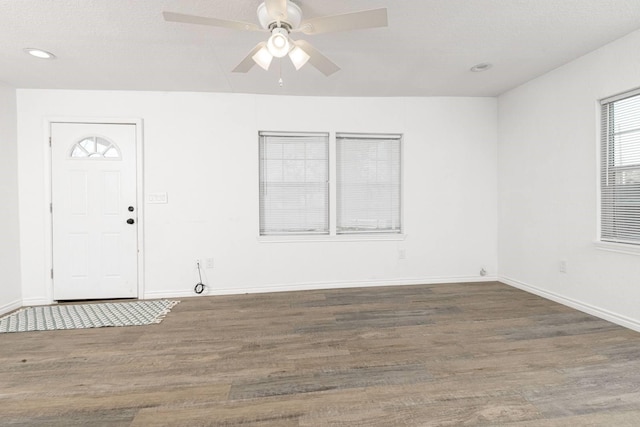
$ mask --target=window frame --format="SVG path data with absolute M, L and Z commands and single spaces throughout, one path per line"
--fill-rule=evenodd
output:
M 609 184 L 609 178 L 615 178 L 617 173 L 627 170 L 636 170 L 640 169 L 640 163 L 631 166 L 625 165 L 614 165 L 615 157 L 610 154 L 615 147 L 613 147 L 611 114 L 615 114 L 615 110 L 611 113 L 610 106 L 619 101 L 640 96 L 640 88 L 628 91 L 609 97 L 601 99 L 597 104 L 599 115 L 597 162 L 598 180 L 597 239 L 595 243 L 597 248 L 610 251 L 628 254 L 640 255 L 640 237 L 636 240 L 629 240 L 605 234 L 605 227 L 612 228 L 615 220 L 615 214 L 605 217 L 605 210 L 610 207 L 605 205 L 605 197 L 616 189 L 610 189 L 616 184 Z M 634 198 L 632 202 L 640 203 L 640 189 L 631 189 L 637 194 L 632 194 Z M 640 128 L 630 130 L 630 134 L 636 131 L 640 132 Z M 640 154 L 640 139 L 636 149 Z M 640 107 L 637 112 L 640 118 Z M 611 206 L 616 201 L 610 201 Z
M 258 131 L 258 138 L 259 142 L 258 147 L 259 179 L 258 178 L 259 189 L 259 223 L 258 234 L 260 238 L 303 236 L 322 236 L 330 234 L 330 190 L 329 186 L 330 180 L 330 136 L 328 132 L 298 132 L 276 131 Z M 263 159 L 263 149 L 264 139 L 269 137 L 294 138 L 324 138 L 326 153 L 325 152 L 326 169 L 324 186 L 326 204 L 324 208 L 326 228 L 315 230 L 279 230 L 271 231 L 265 230 L 265 222 L 263 213 L 264 205 L 264 195 L 263 186 L 266 181 L 264 180 L 266 168 Z M 310 159 L 290 159 L 293 160 L 304 160 L 305 162 Z M 285 162 L 284 156 L 281 160 Z
M 285 131 L 259 130 L 258 135 L 258 142 L 262 134 L 287 135 L 322 134 L 328 135 L 328 189 L 329 194 L 328 201 L 328 223 L 329 232 L 320 234 L 316 233 L 306 233 L 302 232 L 294 233 L 262 234 L 261 229 L 262 220 L 260 200 L 261 196 L 259 187 L 262 174 L 260 152 L 260 142 L 258 146 L 258 217 L 256 235 L 257 241 L 263 243 L 327 242 L 348 241 L 404 241 L 407 237 L 405 229 L 404 212 L 404 157 L 405 153 L 404 134 L 398 133 L 343 132 Z M 400 219 L 401 227 L 400 232 L 387 233 L 383 232 L 370 233 L 336 234 L 337 204 L 337 195 L 336 135 L 351 134 L 377 136 L 396 136 L 401 139 L 400 162 Z
M 404 147 L 402 134 L 380 133 L 365 133 L 337 132 L 335 137 L 336 160 L 334 164 L 336 171 L 336 213 L 335 230 L 337 235 L 350 235 L 354 236 L 361 235 L 402 235 L 404 223 L 403 218 L 403 168 L 404 170 L 403 157 Z M 397 183 L 398 186 L 397 191 L 398 202 L 397 211 L 397 220 L 399 224 L 397 228 L 381 229 L 369 229 L 365 228 L 359 229 L 356 228 L 346 229 L 346 223 L 341 224 L 341 216 L 340 195 L 343 190 L 340 178 L 339 140 L 377 140 L 384 141 L 392 141 L 397 142 L 398 146 Z M 388 182 L 393 185 L 393 176 Z
M 101 135 L 91 134 L 78 139 L 71 147 L 68 151 L 68 159 L 75 161 L 94 161 L 98 160 L 103 161 L 122 161 L 122 156 L 121 151 L 117 144 L 109 138 L 105 137 Z M 91 141 L 94 145 L 94 150 L 90 152 L 83 144 L 86 141 Z M 84 156 L 78 156 L 74 154 L 79 150 L 83 151 L 86 155 Z M 111 151 L 115 152 L 115 156 L 108 156 L 104 155 Z M 102 151 L 98 151 L 98 146 L 104 146 L 108 147 Z

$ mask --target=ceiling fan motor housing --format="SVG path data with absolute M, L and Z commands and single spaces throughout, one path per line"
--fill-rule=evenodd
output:
M 265 3 L 261 3 L 258 7 L 257 12 L 258 19 L 260 24 L 264 29 L 271 30 L 276 27 L 280 26 L 286 28 L 290 31 L 299 27 L 302 17 L 302 12 L 299 6 L 288 0 L 287 5 L 287 16 L 280 19 L 270 16 Z

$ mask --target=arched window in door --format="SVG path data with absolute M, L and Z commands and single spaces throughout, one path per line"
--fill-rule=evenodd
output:
M 120 151 L 116 145 L 116 144 L 100 136 L 89 136 L 83 138 L 74 144 L 71 150 L 70 157 L 76 159 L 111 159 L 116 160 L 121 159 Z

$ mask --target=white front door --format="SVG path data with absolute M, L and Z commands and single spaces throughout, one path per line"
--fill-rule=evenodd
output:
M 125 124 L 51 123 L 51 130 L 53 250 L 53 300 L 102 299 L 137 297 L 137 234 L 136 175 L 136 124 Z

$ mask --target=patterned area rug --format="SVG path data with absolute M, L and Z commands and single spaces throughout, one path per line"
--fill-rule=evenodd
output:
M 160 323 L 164 317 L 180 301 L 158 300 L 144 301 L 86 304 L 42 306 L 30 307 L 21 309 L 0 319 L 0 333 L 87 328 L 146 325 L 154 323 Z

